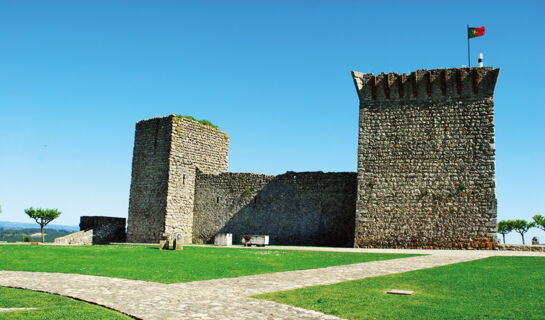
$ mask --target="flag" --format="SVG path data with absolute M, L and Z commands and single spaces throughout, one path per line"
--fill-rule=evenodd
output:
M 481 27 L 468 27 L 468 39 L 481 36 L 485 34 L 485 27 L 483 26 Z

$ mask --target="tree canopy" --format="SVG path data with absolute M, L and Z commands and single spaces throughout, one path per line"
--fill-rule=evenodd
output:
M 518 220 L 512 220 L 512 224 L 513 230 L 520 234 L 521 234 L 523 244 L 525 244 L 524 234 L 531 228 L 535 226 L 535 222 L 529 222 L 525 220 L 521 219 L 516 219 Z
M 62 212 L 57 209 L 49 209 L 35 208 L 31 207 L 24 210 L 25 213 L 31 218 L 32 218 L 40 225 L 41 229 L 42 238 L 42 242 L 44 242 L 44 227 L 59 216 Z
M 513 224 L 512 220 L 501 220 L 498 224 L 498 233 L 502 234 L 504 244 L 506 243 L 505 240 L 505 235 L 510 232 L 513 231 Z
M 534 222 L 533 222 L 536 226 L 544 231 L 545 231 L 545 217 L 541 215 L 535 215 L 533 218 Z

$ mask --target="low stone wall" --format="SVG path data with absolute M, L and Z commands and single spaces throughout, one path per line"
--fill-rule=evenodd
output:
M 313 172 L 288 172 L 282 175 L 275 176 L 247 173 L 197 174 L 195 193 L 193 229 L 194 242 L 212 243 L 216 233 L 233 233 L 233 243 L 240 243 L 240 235 L 245 234 L 270 235 L 270 244 L 278 244 L 353 247 L 356 188 L 356 172 L 333 173 Z
M 500 250 L 513 251 L 526 251 L 541 252 L 545 252 L 545 245 L 522 245 L 504 244 L 500 244 L 499 247 Z
M 80 219 L 80 231 L 63 237 L 57 238 L 54 241 L 55 244 L 66 245 L 79 245 L 106 244 L 112 242 L 125 242 L 126 238 L 126 234 L 125 230 L 126 220 L 125 218 L 94 216 L 82 216 Z
M 93 229 L 85 231 L 81 231 L 57 238 L 54 241 L 55 244 L 62 245 L 89 245 L 93 244 Z

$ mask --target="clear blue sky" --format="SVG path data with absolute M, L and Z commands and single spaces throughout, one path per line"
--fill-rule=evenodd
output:
M 229 171 L 276 174 L 288 171 L 356 171 L 358 99 L 350 76 L 350 70 L 365 72 L 409 72 L 422 68 L 458 67 L 467 64 L 466 24 L 487 27 L 487 35 L 471 40 L 473 65 L 479 52 L 484 52 L 486 65 L 502 68 L 495 94 L 496 110 L 497 190 L 499 219 L 528 218 L 538 213 L 545 214 L 545 103 L 545 42 L 544 1 L 208 1 L 15 1 L 0 0 L 0 203 L 3 209 L 0 220 L 31 222 L 22 210 L 28 206 L 56 207 L 65 213 L 54 223 L 76 225 L 81 215 L 127 216 L 134 128 L 138 120 L 176 113 L 211 120 L 231 136 Z M 545 241 L 545 232 L 535 230 L 535 234 Z M 514 242 L 521 237 L 513 233 L 509 239 Z

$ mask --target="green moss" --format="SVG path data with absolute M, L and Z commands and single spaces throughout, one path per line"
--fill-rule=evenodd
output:
M 195 121 L 203 125 L 205 125 L 214 128 L 219 129 L 219 126 L 214 125 L 213 123 L 208 120 L 198 120 L 191 116 L 184 116 L 182 115 L 174 114 L 175 117 L 179 119 L 183 118 Z

